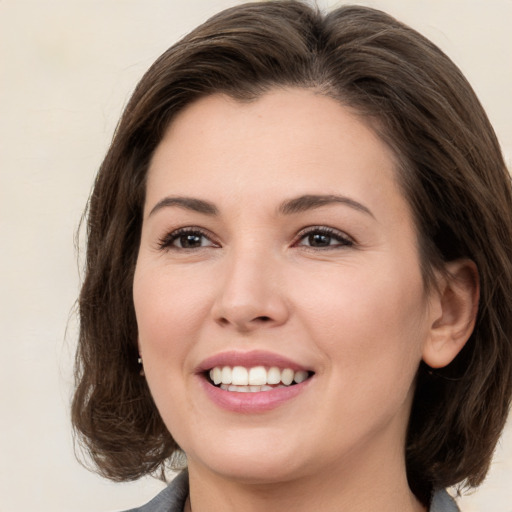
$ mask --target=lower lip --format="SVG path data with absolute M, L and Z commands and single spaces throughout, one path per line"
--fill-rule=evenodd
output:
M 201 376 L 201 381 L 203 388 L 210 399 L 217 405 L 222 408 L 233 412 L 249 414 L 254 413 L 259 413 L 272 410 L 286 403 L 294 398 L 305 390 L 312 379 L 312 377 L 301 383 L 286 387 L 276 388 L 270 391 L 252 392 L 235 392 L 224 390 L 211 384 L 208 380 Z

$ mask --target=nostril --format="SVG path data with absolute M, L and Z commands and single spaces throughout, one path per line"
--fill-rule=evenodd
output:
M 271 318 L 267 316 L 260 316 L 253 319 L 256 321 L 264 322 L 268 322 L 271 321 Z
M 222 327 L 227 327 L 231 325 L 241 332 L 249 332 L 260 327 L 265 327 L 273 325 L 276 320 L 273 315 L 253 315 L 254 312 L 248 312 L 248 314 L 244 314 L 244 312 L 237 311 L 233 311 L 231 315 L 220 315 L 215 318 L 215 322 Z

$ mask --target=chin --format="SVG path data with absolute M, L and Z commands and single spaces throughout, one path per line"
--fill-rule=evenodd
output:
M 207 449 L 188 452 L 189 467 L 199 465 L 223 478 L 239 482 L 261 485 L 289 481 L 305 475 L 306 469 L 310 467 L 303 452 L 299 449 L 287 449 L 274 435 L 274 442 L 269 442 L 268 436 L 264 443 L 258 443 L 252 436 L 246 435 L 242 441 L 218 443 L 213 447 Z
M 260 456 L 258 457 L 253 456 L 250 460 L 235 460 L 231 457 L 221 463 L 216 462 L 208 469 L 221 477 L 239 483 L 255 485 L 270 485 L 295 480 L 301 476 L 303 472 L 296 468 L 292 468 L 284 461 L 269 460 Z

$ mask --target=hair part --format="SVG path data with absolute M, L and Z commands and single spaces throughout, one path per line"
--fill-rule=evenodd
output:
M 365 7 L 345 6 L 326 14 L 295 0 L 240 4 L 213 17 L 166 51 L 143 76 L 124 112 L 98 174 L 89 203 L 86 272 L 79 300 L 80 332 L 76 363 L 77 388 L 72 407 L 73 425 L 101 474 L 116 480 L 129 480 L 158 471 L 169 461 L 178 464 L 179 448 L 163 423 L 137 365 L 137 329 L 131 289 L 140 239 L 147 169 L 153 153 L 176 114 L 199 97 L 221 92 L 241 101 L 254 100 L 273 88 L 292 87 L 307 88 L 331 97 L 363 116 L 393 151 L 397 159 L 398 179 L 411 208 L 416 225 L 425 286 L 435 285 L 434 271 L 443 271 L 444 263 L 466 257 L 477 263 L 480 279 L 481 298 L 476 327 L 464 349 L 448 367 L 433 372 L 423 363 L 419 369 L 406 446 L 406 462 L 410 488 L 426 504 L 433 489 L 464 482 L 475 487 L 483 480 L 508 413 L 512 390 L 512 261 L 512 195 L 509 177 L 493 129 L 471 87 L 455 65 L 430 41 L 385 13 Z

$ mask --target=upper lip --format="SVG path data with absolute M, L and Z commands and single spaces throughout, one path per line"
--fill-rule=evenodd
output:
M 283 369 L 288 368 L 296 371 L 303 370 L 310 371 L 312 370 L 292 360 L 285 356 L 265 351 L 256 350 L 247 352 L 235 351 L 227 351 L 212 356 L 202 361 L 197 369 L 198 373 L 206 372 L 215 367 L 230 366 L 230 367 L 241 366 L 248 368 L 257 366 L 276 367 Z

